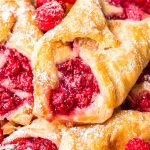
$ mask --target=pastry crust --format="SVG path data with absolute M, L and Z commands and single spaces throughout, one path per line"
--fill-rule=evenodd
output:
M 43 35 L 40 29 L 39 30 L 35 23 L 33 14 L 34 10 L 33 6 L 31 4 L 30 0 L 0 0 L 0 42 L 2 42 L 11 48 L 14 48 L 21 53 L 26 56 L 30 59 L 32 54 L 33 48 L 38 39 Z M 26 125 L 29 124 L 32 118 L 32 107 L 30 104 L 26 103 L 22 105 L 22 106 L 15 110 L 5 115 L 0 117 L 0 121 L 6 118 L 9 120 L 22 125 Z M 29 94 L 25 93 L 21 93 L 27 96 L 32 96 Z
M 18 138 L 22 138 L 35 137 L 39 137 L 51 140 L 54 143 L 59 147 L 61 138 L 61 130 L 63 127 L 64 126 L 55 122 L 51 123 L 50 123 L 46 120 L 42 119 L 36 119 L 38 120 L 34 120 L 31 125 L 28 125 L 19 129 L 9 136 L 10 137 L 5 138 L 2 144 L 5 144 L 9 143 L 14 140 Z
M 2 132 L 3 130 L 3 135 L 10 135 L 12 133 L 18 128 L 14 122 L 3 120 L 5 121 L 0 121 Z
M 36 43 L 43 34 L 42 31 L 40 31 L 36 24 L 34 17 L 34 11 L 35 11 L 33 6 L 31 5 L 31 1 L 29 0 L 14 0 L 18 6 L 18 8 L 16 12 L 16 18 L 17 20 L 13 28 L 12 33 L 7 43 L 8 46 L 16 49 L 20 52 L 26 56 L 30 59 L 31 59 L 31 57 L 34 47 Z
M 150 141 L 150 119 L 149 121 L 150 114 L 149 112 L 145 113 L 143 113 L 135 111 L 120 111 L 116 113 L 115 113 L 113 117 L 108 121 L 102 125 L 91 125 L 68 128 L 67 128 L 62 131 L 62 138 L 59 150 L 88 150 L 117 150 L 124 150 L 126 145 L 128 141 L 134 138 L 139 138 L 143 139 L 147 141 Z
M 135 111 L 116 111 L 111 119 L 102 125 L 89 125 L 74 127 L 68 127 L 60 124 L 56 122 L 52 122 L 50 123 L 47 121 L 43 119 L 39 119 L 35 120 L 32 124 L 19 129 L 12 134 L 6 138 L 4 140 L 2 144 L 8 144 L 12 141 L 18 138 L 37 137 L 45 138 L 50 140 L 56 144 L 59 150 L 94 150 L 123 150 L 126 144 L 130 139 L 135 138 L 140 138 L 144 140 L 149 141 L 150 139 L 150 123 L 149 116 L 150 118 L 150 113 L 143 113 Z
M 15 22 L 15 17 L 14 12 L 16 11 L 17 7 L 16 3 L 14 1 L 4 0 L 0 0 L 0 36 L 1 34 L 0 38 L 0 42 L 3 42 L 7 40 L 13 26 Z
M 86 123 L 101 123 L 110 118 L 115 108 L 122 104 L 131 89 L 141 73 L 148 63 L 150 59 L 149 42 L 150 42 L 149 35 L 150 29 L 149 18 L 142 21 L 109 21 L 108 23 L 110 30 L 108 29 L 106 21 L 101 10 L 101 7 L 99 2 L 95 0 L 89 0 L 88 3 L 84 0 L 77 0 L 77 1 L 69 13 L 60 25 L 59 25 L 54 29 L 46 33 L 40 40 L 35 48 L 32 59 L 34 70 L 34 96 L 35 102 L 33 111 L 36 116 L 53 119 L 53 114 L 49 106 L 49 103 L 52 89 L 56 87 L 58 83 L 58 72 L 55 65 L 73 57 L 73 52 L 69 49 L 68 43 L 77 40 L 80 57 L 89 65 L 97 80 L 100 88 L 100 93 L 92 104 L 88 108 L 76 111 L 75 115 L 57 115 L 56 119 L 67 122 Z

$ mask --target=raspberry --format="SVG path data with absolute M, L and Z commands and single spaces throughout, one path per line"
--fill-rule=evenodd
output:
M 64 0 L 66 3 L 73 4 L 77 1 L 75 0 Z
M 28 149 L 37 150 L 58 150 L 57 146 L 56 145 L 56 144 L 51 141 L 50 140 L 38 137 L 39 138 L 30 137 L 32 138 L 22 138 L 16 139 L 9 144 L 17 144 L 17 147 L 15 147 L 15 150 L 21 150 L 25 149 L 24 150 Z
M 131 141 L 130 139 L 126 145 L 125 150 L 150 150 L 150 144 L 149 143 L 144 141 L 144 140 L 136 138 L 133 138 Z
M 150 14 L 150 0 L 108 0 L 109 3 L 118 7 L 122 7 L 123 9 L 123 11 L 121 15 L 107 16 L 108 19 L 127 19 L 138 20 L 142 20 L 144 18 L 145 14 L 145 13 Z
M 130 100 L 127 99 L 125 103 L 121 106 L 123 109 L 128 109 L 126 110 L 130 109 L 137 110 L 143 112 L 150 112 L 150 94 L 148 93 L 146 93 L 142 95 L 142 97 L 138 95 L 139 96 L 134 95 L 134 97 Z
M 150 112 L 150 98 L 146 97 L 148 98 L 143 98 L 143 101 L 142 99 L 139 105 L 139 110 L 141 111 Z
M 0 116 L 12 111 L 16 109 L 26 102 L 32 105 L 33 103 L 33 88 L 32 81 L 33 77 L 32 70 L 30 63 L 30 62 L 27 57 L 24 56 L 18 52 L 14 49 L 9 48 L 4 45 L 0 45 L 0 62 L 2 65 L 0 68 Z M 22 98 L 16 94 L 16 91 L 28 93 L 27 96 L 27 97 Z
M 125 10 L 125 12 L 128 19 L 138 20 L 142 20 L 143 12 L 139 7 L 133 4 L 126 3 L 124 4 Z
M 3 141 L 4 137 L 2 129 L 0 129 L 0 143 Z
M 61 22 L 65 14 L 65 10 L 64 5 L 61 5 L 63 4 L 55 0 L 53 0 L 53 1 L 45 3 L 45 4 L 40 7 L 36 10 L 36 18 L 35 18 L 39 27 L 40 28 L 45 31 L 51 30 L 52 29 Z
M 80 57 L 76 57 L 76 58 L 69 60 L 60 64 L 57 64 L 56 66 L 58 70 L 61 74 L 62 75 L 60 79 L 59 80 L 59 84 L 57 88 L 52 90 L 52 98 L 50 106 L 53 108 L 54 113 L 58 114 L 62 114 L 66 115 L 72 111 L 77 107 L 81 109 L 84 108 L 88 107 L 91 104 L 93 96 L 98 95 L 96 94 L 100 92 L 96 78 L 94 76 L 90 67 L 84 63 Z

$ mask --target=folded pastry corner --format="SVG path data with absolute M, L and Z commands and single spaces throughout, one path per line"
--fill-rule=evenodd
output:
M 55 122 L 51 123 L 43 119 L 37 119 L 32 122 L 32 124 L 25 126 L 12 133 L 11 135 L 5 138 L 0 146 L 1 149 L 8 149 L 6 148 L 14 149 L 23 148 L 21 149 L 26 149 L 30 148 L 31 149 L 49 149 L 58 150 L 59 144 L 60 146 L 61 133 L 61 129 L 63 125 L 61 125 Z
M 31 57 L 34 47 L 36 43 L 43 34 L 41 30 L 38 27 L 35 20 L 34 15 L 35 10 L 33 6 L 31 4 L 31 0 L 14 0 L 18 6 L 18 8 L 16 12 L 16 18 L 17 20 L 14 25 L 12 31 L 12 33 L 9 38 L 7 42 L 7 45 L 10 47 L 15 48 L 20 52 L 26 56 L 30 59 L 31 59 Z
M 14 12 L 16 11 L 17 7 L 17 6 L 14 1 L 12 1 L 0 0 L 0 36 L 1 34 L 0 38 L 0 42 L 3 42 L 7 40 L 13 26 L 15 21 L 15 17 Z
M 35 48 L 32 59 L 34 78 L 34 98 L 35 100 L 33 112 L 36 116 L 59 120 L 63 122 L 88 123 L 101 123 L 110 118 L 115 108 L 122 104 L 141 73 L 148 63 L 150 59 L 149 42 L 149 20 L 145 19 L 141 21 L 116 20 L 108 21 L 110 31 L 107 26 L 106 21 L 101 10 L 101 6 L 99 2 L 93 0 L 85 1 L 78 0 L 61 24 L 45 34 L 39 41 Z M 114 43 L 120 43 L 113 46 L 111 41 Z M 112 38 L 106 38 L 106 37 L 111 35 Z
M 127 97 L 125 102 L 121 105 L 121 108 L 128 110 L 130 109 L 137 110 L 143 112 L 150 112 L 150 63 L 149 63 L 146 68 L 145 68 L 135 84 Z
M 147 141 L 150 141 L 150 119 L 149 121 L 150 113 L 148 112 L 143 113 L 136 111 L 117 111 L 119 112 L 115 112 L 111 119 L 110 119 L 105 123 L 101 125 L 90 125 L 67 128 L 65 128 L 62 132 L 62 138 L 61 143 L 59 149 L 62 150 L 66 149 L 69 150 L 81 150 L 79 149 L 87 150 L 91 150 L 89 149 L 96 150 L 101 150 L 99 149 L 106 150 L 124 150 L 128 142 L 129 141 L 133 139 L 139 139 Z
M 33 77 L 31 64 L 30 59 L 33 49 L 35 43 L 42 35 L 40 28 L 39 30 L 33 20 L 33 8 L 31 5 L 29 0 L 19 0 L 21 1 L 15 0 L 4 0 L 0 2 L 0 16 L 2 25 L 0 27 L 0 37 L 3 37 L 0 41 L 0 100 L 1 98 L 0 105 L 0 120 L 8 119 L 10 121 L 23 125 L 29 124 L 32 118 L 33 96 L 33 88 L 32 81 Z M 32 34 L 28 34 L 32 32 Z M 19 46 L 15 45 L 19 44 Z
M 5 149 L 9 148 L 14 149 L 43 149 L 64 150 L 64 149 L 69 150 L 81 150 L 79 149 L 88 150 L 97 150 L 101 149 L 106 150 L 123 150 L 126 146 L 130 140 L 137 139 L 148 141 L 150 140 L 150 123 L 149 116 L 150 118 L 150 113 L 143 113 L 136 111 L 116 111 L 111 119 L 105 123 L 101 125 L 84 125 L 71 127 L 65 126 L 56 122 L 50 122 L 44 119 L 40 119 L 34 120 L 31 124 L 21 128 L 16 131 L 9 136 L 5 138 L 0 146 L 1 149 Z

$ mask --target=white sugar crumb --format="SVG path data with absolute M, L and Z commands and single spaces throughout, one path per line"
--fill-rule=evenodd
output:
M 61 5 L 58 1 L 54 0 L 53 1 L 49 2 L 44 5 L 45 8 L 48 7 L 47 11 L 48 15 L 49 13 L 50 15 L 55 17 L 55 14 L 58 13 L 59 13 L 59 16 L 61 11 L 63 14 L 64 11 Z M 50 7 L 49 6 L 51 6 L 51 10 Z
M 37 75 L 38 77 L 40 82 L 46 82 L 52 79 L 48 76 L 47 72 L 41 72 L 39 68 L 37 71 Z
M 17 144 L 9 144 L 5 145 L 0 145 L 0 150 L 14 150 L 17 146 Z
M 7 22 L 11 15 L 11 12 L 8 12 L 6 11 L 2 13 L 2 18 L 4 22 Z

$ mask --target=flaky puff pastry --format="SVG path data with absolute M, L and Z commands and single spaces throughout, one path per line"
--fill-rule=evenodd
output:
M 119 111 L 114 113 L 113 117 L 108 121 L 102 125 L 90 125 L 74 127 L 70 127 L 59 124 L 55 122 L 51 122 L 51 123 L 43 119 L 39 119 L 35 120 L 32 124 L 19 129 L 12 134 L 6 138 L 4 140 L 1 146 L 2 149 L 3 147 L 2 145 L 8 146 L 7 144 L 16 139 L 21 138 L 38 137 L 48 139 L 52 141 L 52 142 L 56 144 L 59 150 L 94 150 L 123 150 L 128 141 L 134 138 L 140 138 L 147 141 L 150 141 L 150 123 L 149 116 L 150 118 L 150 113 L 143 113 L 136 111 Z
M 18 8 L 16 12 L 16 21 L 13 27 L 12 33 L 9 38 L 7 42 L 7 44 L 9 47 L 16 48 L 17 50 L 21 50 L 19 51 L 30 59 L 34 48 L 34 46 L 39 39 L 43 34 L 41 30 L 38 28 L 34 18 L 34 13 L 35 9 L 34 8 L 31 4 L 31 0 L 14 0 L 15 2 L 18 6 Z
M 150 113 L 143 113 L 135 111 L 117 111 L 111 119 L 102 125 L 90 125 L 77 127 L 67 128 L 62 131 L 62 138 L 59 150 L 65 150 L 63 149 L 70 150 L 99 150 L 124 150 L 126 145 L 128 141 L 134 138 L 139 138 L 143 139 L 147 141 L 150 141 L 150 123 L 149 116 L 150 118 Z
M 26 56 L 30 60 L 33 49 L 34 46 L 38 39 L 43 35 L 36 25 L 33 17 L 34 13 L 34 9 L 32 5 L 31 4 L 30 0 L 0 0 L 0 42 L 7 47 L 12 48 L 14 48 L 22 54 Z M 32 106 L 27 103 L 26 103 L 20 107 L 12 112 L 0 117 L 0 121 L 6 118 L 9 120 L 19 124 L 25 125 L 29 124 L 32 118 Z M 4 55 L 0 56 L 3 58 L 1 61 L 7 59 Z M 10 86 L 9 83 L 7 86 L 6 84 L 6 88 Z M 30 94 L 26 94 L 29 95 L 30 97 Z M 23 97 L 23 92 L 22 95 Z
M 18 126 L 14 123 L 15 122 L 4 120 L 2 121 L 0 121 L 0 128 L 2 129 L 3 133 L 3 135 L 9 135 L 13 132 L 18 128 L 20 127 Z
M 61 129 L 65 127 L 64 126 L 55 122 L 51 123 L 50 124 L 47 120 L 41 119 L 37 119 L 32 122 L 32 124 L 25 126 L 12 133 L 11 135 L 6 138 L 5 138 L 0 147 L 1 148 L 5 148 L 5 146 L 1 146 L 4 144 L 8 144 L 14 140 L 20 138 L 29 138 L 31 137 L 38 138 L 38 137 L 50 140 L 51 141 L 57 145 L 57 147 L 59 147 L 61 139 Z M 7 148 L 8 146 L 6 145 Z
M 108 22 L 110 30 L 108 29 L 105 18 L 104 18 L 99 1 L 93 0 L 85 1 L 87 0 L 77 0 L 77 1 L 69 13 L 60 25 L 58 25 L 55 29 L 48 32 L 41 38 L 35 48 L 32 59 L 34 70 L 34 109 L 33 111 L 36 116 L 60 120 L 65 122 L 88 123 L 101 123 L 110 118 L 113 112 L 114 108 L 118 107 L 124 100 L 135 83 L 143 69 L 144 69 L 150 60 L 149 41 L 150 43 L 149 36 L 150 29 L 149 18 L 139 22 L 126 20 L 124 21 L 112 21 Z M 59 82 L 59 74 L 56 65 L 68 60 L 76 55 L 74 52 L 78 53 L 78 56 L 82 58 L 85 63 L 89 65 L 98 83 L 100 92 L 89 107 L 80 109 L 76 109 L 70 114 L 64 115 L 58 114 L 55 116 L 52 109 L 49 105 L 51 101 L 52 90 L 58 86 Z M 68 43 L 74 41 L 76 46 L 72 51 Z

